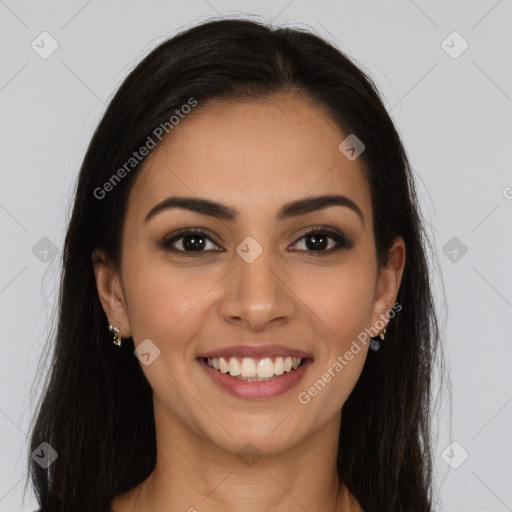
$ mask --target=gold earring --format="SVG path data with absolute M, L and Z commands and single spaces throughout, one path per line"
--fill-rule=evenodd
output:
M 113 343 L 118 346 L 121 346 L 121 343 L 122 339 L 120 335 L 120 331 L 119 327 L 115 326 L 109 325 L 109 330 L 114 336 Z

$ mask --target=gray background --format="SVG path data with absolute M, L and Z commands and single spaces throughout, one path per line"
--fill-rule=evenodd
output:
M 129 70 L 150 50 L 177 31 L 213 16 L 234 16 L 249 13 L 256 18 L 308 28 L 336 44 L 374 78 L 398 127 L 415 171 L 423 209 L 434 250 L 433 266 L 443 275 L 445 297 L 438 277 L 435 289 L 441 316 L 450 382 L 435 381 L 442 391 L 433 425 L 440 431 L 435 454 L 440 503 L 435 510 L 474 512 L 512 511 L 512 444 L 510 437 L 512 422 L 511 334 L 512 330 L 512 239 L 511 235 L 512 201 L 511 145 L 512 89 L 512 4 L 511 0 L 459 1 L 402 0 L 391 2 L 372 1 L 282 0 L 268 2 L 221 0 L 122 2 L 118 0 L 28 1 L 0 0 L 0 131 L 0 227 L 1 239 L 0 294 L 1 344 L 0 425 L 2 460 L 0 467 L 0 511 L 31 511 L 37 504 L 29 491 L 22 504 L 27 429 L 33 406 L 29 394 L 50 326 L 59 274 L 59 259 L 74 181 L 90 137 L 109 99 Z M 59 46 L 53 54 L 42 59 L 52 46 L 54 39 Z

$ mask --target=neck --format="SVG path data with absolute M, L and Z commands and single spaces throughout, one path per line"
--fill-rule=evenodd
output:
M 234 454 L 215 445 L 189 429 L 175 418 L 160 414 L 157 407 L 155 413 L 157 448 L 157 462 L 154 470 L 148 478 L 138 486 L 115 499 L 112 508 L 114 512 L 128 512 L 133 509 L 142 512 L 215 512 L 219 510 L 230 512 L 242 510 L 250 512 L 261 512 L 271 510 L 306 510 L 310 512 L 352 512 L 352 497 L 346 488 L 340 484 L 337 474 L 336 461 L 340 421 L 341 417 L 334 419 L 314 434 L 284 453 L 262 454 L 253 446 L 245 453 Z

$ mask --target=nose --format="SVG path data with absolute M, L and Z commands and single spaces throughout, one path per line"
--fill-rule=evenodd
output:
M 236 254 L 234 258 L 234 267 L 227 277 L 225 293 L 220 305 L 220 313 L 225 321 L 229 322 L 253 331 L 262 331 L 289 322 L 296 310 L 296 304 L 295 297 L 286 280 L 286 274 L 266 250 L 254 261 L 249 263 Z

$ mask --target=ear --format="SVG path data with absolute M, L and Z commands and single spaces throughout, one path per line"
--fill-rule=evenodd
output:
M 98 295 L 104 311 L 110 324 L 119 327 L 121 337 L 126 338 L 131 336 L 125 299 L 122 285 L 119 273 L 116 268 L 109 260 L 104 251 L 95 248 L 92 254 L 92 259 Z
M 386 265 L 380 269 L 378 273 L 372 318 L 372 327 L 379 320 L 385 321 L 386 326 L 389 321 L 386 312 L 392 308 L 396 301 L 404 269 L 406 253 L 404 239 L 397 236 L 388 252 L 388 260 Z

